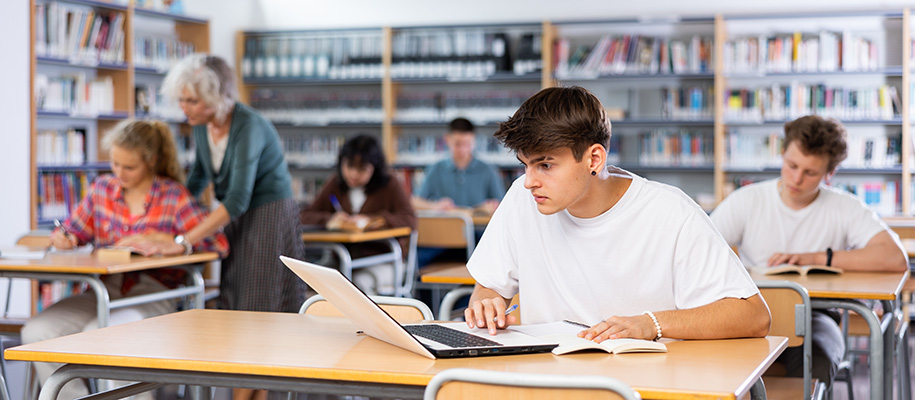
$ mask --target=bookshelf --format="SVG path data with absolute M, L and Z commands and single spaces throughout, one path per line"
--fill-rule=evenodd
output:
M 425 166 L 444 157 L 443 135 L 450 120 L 459 116 L 469 117 L 478 127 L 480 158 L 506 167 L 506 177 L 517 176 L 515 159 L 490 141 L 497 122 L 512 114 L 522 101 L 541 88 L 542 45 L 535 45 L 542 29 L 540 24 L 483 25 L 392 28 L 239 32 L 236 43 L 242 99 L 273 121 L 281 135 L 294 182 L 294 191 L 299 202 L 308 202 L 336 162 L 336 154 L 346 138 L 357 133 L 374 134 L 379 138 L 389 162 L 404 176 L 408 188 L 418 184 Z
M 722 69 L 719 85 L 721 110 L 716 121 L 716 144 L 721 143 L 716 178 L 716 196 L 719 200 L 735 187 L 748 183 L 778 176 L 784 123 L 800 116 L 812 113 L 841 120 L 849 132 L 849 155 L 832 179 L 833 185 L 853 192 L 882 216 L 911 213 L 910 150 L 907 105 L 906 90 L 909 72 L 905 70 L 903 50 L 910 45 L 904 22 L 908 21 L 908 10 L 901 11 L 804 13 L 769 15 L 725 16 L 720 19 L 717 51 Z
M 678 186 L 708 209 L 714 205 L 714 172 L 713 109 L 715 68 L 712 61 L 715 20 L 710 18 L 649 19 L 622 19 L 599 21 L 552 21 L 556 39 L 553 45 L 553 77 L 557 85 L 579 85 L 593 92 L 606 107 L 614 127 L 608 156 L 609 162 L 648 178 Z
M 89 183 L 98 173 L 107 171 L 107 156 L 101 148 L 101 139 L 105 132 L 125 118 L 155 118 L 170 122 L 175 133 L 186 132 L 177 139 L 186 162 L 193 149 L 187 138 L 188 128 L 181 123 L 185 118 L 175 104 L 169 104 L 158 95 L 158 88 L 169 67 L 186 54 L 209 51 L 209 22 L 205 20 L 136 6 L 133 2 L 82 0 L 30 0 L 31 33 L 30 74 L 31 134 L 31 225 L 33 229 L 50 226 L 54 218 L 64 219 L 83 196 Z
M 836 117 L 846 125 L 850 136 L 850 155 L 832 182 L 873 200 L 875 196 L 894 199 L 892 205 L 874 205 L 882 215 L 912 214 L 912 153 L 910 132 L 911 84 L 912 45 L 909 9 L 884 11 L 726 15 L 648 19 L 626 19 L 456 26 L 384 27 L 367 30 L 380 38 L 380 76 L 321 79 L 245 79 L 243 99 L 250 102 L 261 99 L 254 91 L 282 88 L 297 97 L 316 92 L 355 95 L 370 93 L 381 103 L 373 108 L 372 120 L 317 123 L 281 122 L 297 128 L 303 137 L 296 145 L 306 148 L 317 142 L 317 151 L 296 156 L 324 160 L 346 136 L 357 131 L 378 133 L 389 159 L 414 186 L 422 179 L 422 167 L 446 155 L 441 136 L 449 119 L 463 113 L 478 125 L 478 156 L 501 167 L 507 179 L 520 175 L 513 158 L 488 136 L 529 94 L 545 87 L 574 84 L 588 88 L 600 98 L 612 119 L 614 137 L 609 156 L 610 162 L 649 178 L 676 185 L 710 210 L 738 184 L 777 177 L 783 123 L 807 112 Z M 257 37 L 306 34 L 346 37 L 363 30 L 239 32 L 236 44 L 239 66 L 258 50 L 246 43 Z M 489 54 L 455 56 L 455 42 L 470 43 L 481 38 L 491 51 L 493 42 L 505 43 L 510 64 Z M 304 166 L 312 176 L 324 176 L 333 162 L 327 160 Z M 313 186 L 322 178 L 312 178 L 303 186 Z

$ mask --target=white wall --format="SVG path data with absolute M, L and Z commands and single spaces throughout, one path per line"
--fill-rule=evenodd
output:
M 29 230 L 29 148 L 30 144 L 29 107 L 29 44 L 27 39 L 29 34 L 29 1 L 13 1 L 3 5 L 3 9 L 6 16 L 0 28 L 0 53 L 6 58 L 0 65 L 0 87 L 2 91 L 0 98 L 0 120 L 2 124 L 0 131 L 0 184 L 0 244 L 12 244 L 19 235 Z
M 676 0 L 623 1 L 619 0 L 463 0 L 459 1 L 397 0 L 304 1 L 299 0 L 256 0 L 262 12 L 251 21 L 253 29 L 301 29 L 337 27 L 435 25 L 442 24 L 494 23 L 602 19 L 633 17 L 651 17 L 677 15 L 686 16 L 695 15 L 706 16 L 718 13 L 772 13 L 784 11 L 814 11 L 898 8 L 915 6 L 911 0 L 787 0 L 747 1 L 699 0 L 686 1 Z
M 257 1 L 247 0 L 184 0 L 185 8 L 188 15 L 210 19 L 210 37 L 211 53 L 222 57 L 234 65 L 235 41 L 236 33 L 240 30 L 247 30 L 256 24 L 252 21 L 263 21 Z

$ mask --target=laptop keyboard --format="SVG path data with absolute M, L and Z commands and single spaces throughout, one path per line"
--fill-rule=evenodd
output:
M 455 348 L 499 346 L 503 344 L 461 331 L 434 324 L 426 325 L 408 325 L 404 327 L 410 334 L 426 338 Z

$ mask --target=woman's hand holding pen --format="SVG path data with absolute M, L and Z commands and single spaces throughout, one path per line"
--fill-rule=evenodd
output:
M 605 340 L 611 339 L 630 338 L 650 340 L 654 339 L 657 334 L 654 324 L 651 318 L 644 314 L 641 315 L 624 317 L 615 316 L 608 318 L 589 328 L 578 333 L 578 336 L 599 343 Z
M 67 230 L 56 218 L 54 222 L 57 229 L 54 230 L 50 236 L 51 245 L 60 250 L 67 250 L 75 248 L 78 244 L 78 241 L 76 237 L 67 231 Z
M 508 314 L 518 307 L 508 309 L 505 299 L 499 296 L 491 298 L 486 298 L 478 300 L 471 299 L 472 302 L 465 311 L 465 320 L 470 328 L 488 328 L 490 335 L 495 335 L 497 329 L 503 329 L 517 322 L 515 317 Z

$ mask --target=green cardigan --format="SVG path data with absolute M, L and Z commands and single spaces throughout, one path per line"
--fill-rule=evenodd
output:
M 215 196 L 225 206 L 233 221 L 248 210 L 275 201 L 292 197 L 291 180 L 278 134 L 272 123 L 251 108 L 237 102 L 233 110 L 226 151 L 219 173 L 214 175 L 206 125 L 193 126 L 193 135 L 196 146 L 196 158 L 188 177 L 187 187 L 196 198 L 210 182 L 214 182 Z

